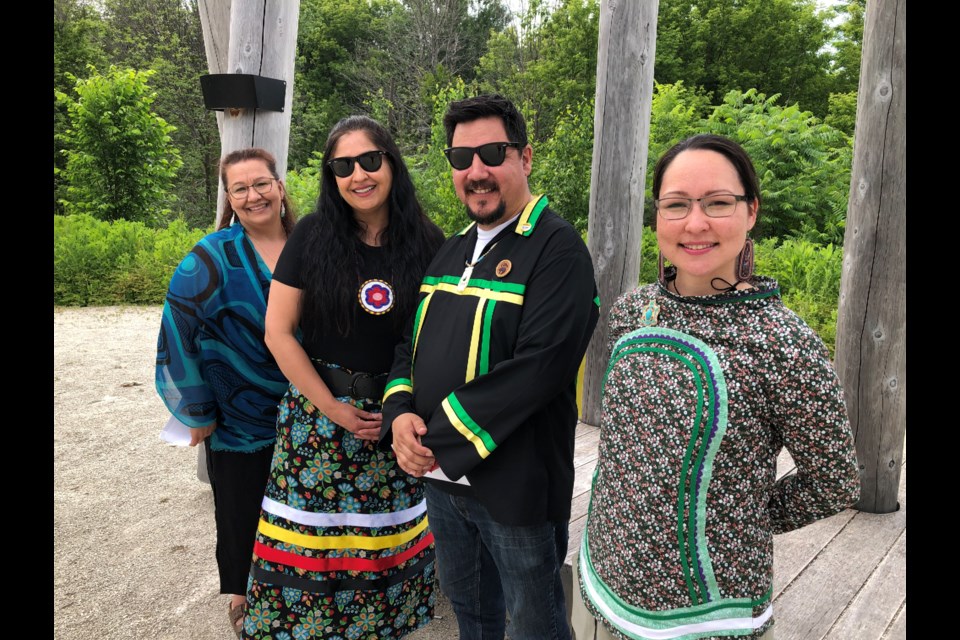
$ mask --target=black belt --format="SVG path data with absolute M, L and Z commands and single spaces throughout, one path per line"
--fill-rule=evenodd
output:
M 349 396 L 355 399 L 375 399 L 378 403 L 382 399 L 387 381 L 388 373 L 374 374 L 363 372 L 353 372 L 340 368 L 331 367 L 321 362 L 312 361 L 321 378 L 335 397 Z

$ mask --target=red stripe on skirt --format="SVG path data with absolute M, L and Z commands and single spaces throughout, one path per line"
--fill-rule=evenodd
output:
M 381 571 L 395 567 L 415 556 L 432 543 L 434 539 L 432 532 L 428 532 L 416 545 L 397 555 L 376 559 L 350 558 L 307 558 L 291 552 L 275 549 L 257 541 L 254 547 L 254 552 L 256 556 L 269 562 L 291 566 L 307 570 L 324 572 L 337 571 Z

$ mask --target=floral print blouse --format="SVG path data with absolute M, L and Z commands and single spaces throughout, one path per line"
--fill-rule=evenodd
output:
M 580 555 L 580 587 L 588 608 L 620 638 L 758 637 L 772 625 L 773 537 L 850 507 L 859 497 L 858 469 L 841 387 L 821 339 L 794 313 L 782 305 L 776 280 L 756 277 L 757 288 L 696 297 L 677 297 L 658 283 L 643 286 L 620 297 L 610 313 L 610 362 L 604 379 L 600 446 L 589 515 Z M 776 459 L 784 446 L 791 453 L 798 471 L 776 480 Z

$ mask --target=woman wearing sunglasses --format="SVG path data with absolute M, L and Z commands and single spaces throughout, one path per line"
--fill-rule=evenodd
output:
M 748 234 L 755 224 L 760 203 L 759 185 L 751 159 L 737 143 L 716 135 L 697 135 L 672 147 L 658 160 L 652 180 L 661 268 L 659 281 L 620 296 L 610 313 L 611 352 L 603 389 L 600 445 L 588 519 L 576 565 L 580 585 L 574 587 L 573 624 L 579 640 L 610 637 L 678 639 L 735 637 L 772 639 L 773 536 L 837 513 L 859 499 L 858 468 L 841 388 L 822 340 L 797 316 L 783 305 L 776 280 L 753 274 L 753 249 Z M 791 453 L 797 471 L 777 480 L 777 458 L 783 448 Z
M 315 211 L 301 220 L 278 261 L 266 317 L 266 342 L 290 382 L 277 419 L 277 441 L 255 541 L 243 638 L 355 638 L 360 637 L 399 638 L 429 622 L 433 614 L 433 538 L 427 526 L 422 484 L 401 470 L 392 451 L 379 448 L 380 406 L 395 347 L 414 308 L 423 272 L 443 241 L 443 232 L 424 215 L 399 149 L 385 128 L 366 116 L 352 116 L 335 124 L 324 147 L 321 189 Z
M 275 438 L 277 405 L 289 384 L 264 343 L 264 321 L 272 274 L 295 220 L 272 154 L 260 148 L 245 148 L 226 155 L 220 163 L 220 176 L 226 195 L 218 230 L 200 240 L 178 267 L 171 280 L 163 309 L 156 366 L 156 387 L 170 412 L 191 429 L 191 447 L 206 440 L 206 463 L 215 503 L 216 553 L 222 594 L 232 594 L 228 612 L 231 625 L 239 633 L 253 544 L 264 486 L 267 481 Z

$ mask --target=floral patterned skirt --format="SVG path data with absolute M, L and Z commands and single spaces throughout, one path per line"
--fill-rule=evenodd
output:
M 276 445 L 260 517 L 247 593 L 247 611 L 241 637 L 249 639 L 313 639 L 364 640 L 400 638 L 430 621 L 434 611 L 434 538 L 428 527 L 422 483 L 399 468 L 394 455 L 334 424 L 291 384 L 279 407 Z M 362 402 L 339 397 L 360 406 Z

